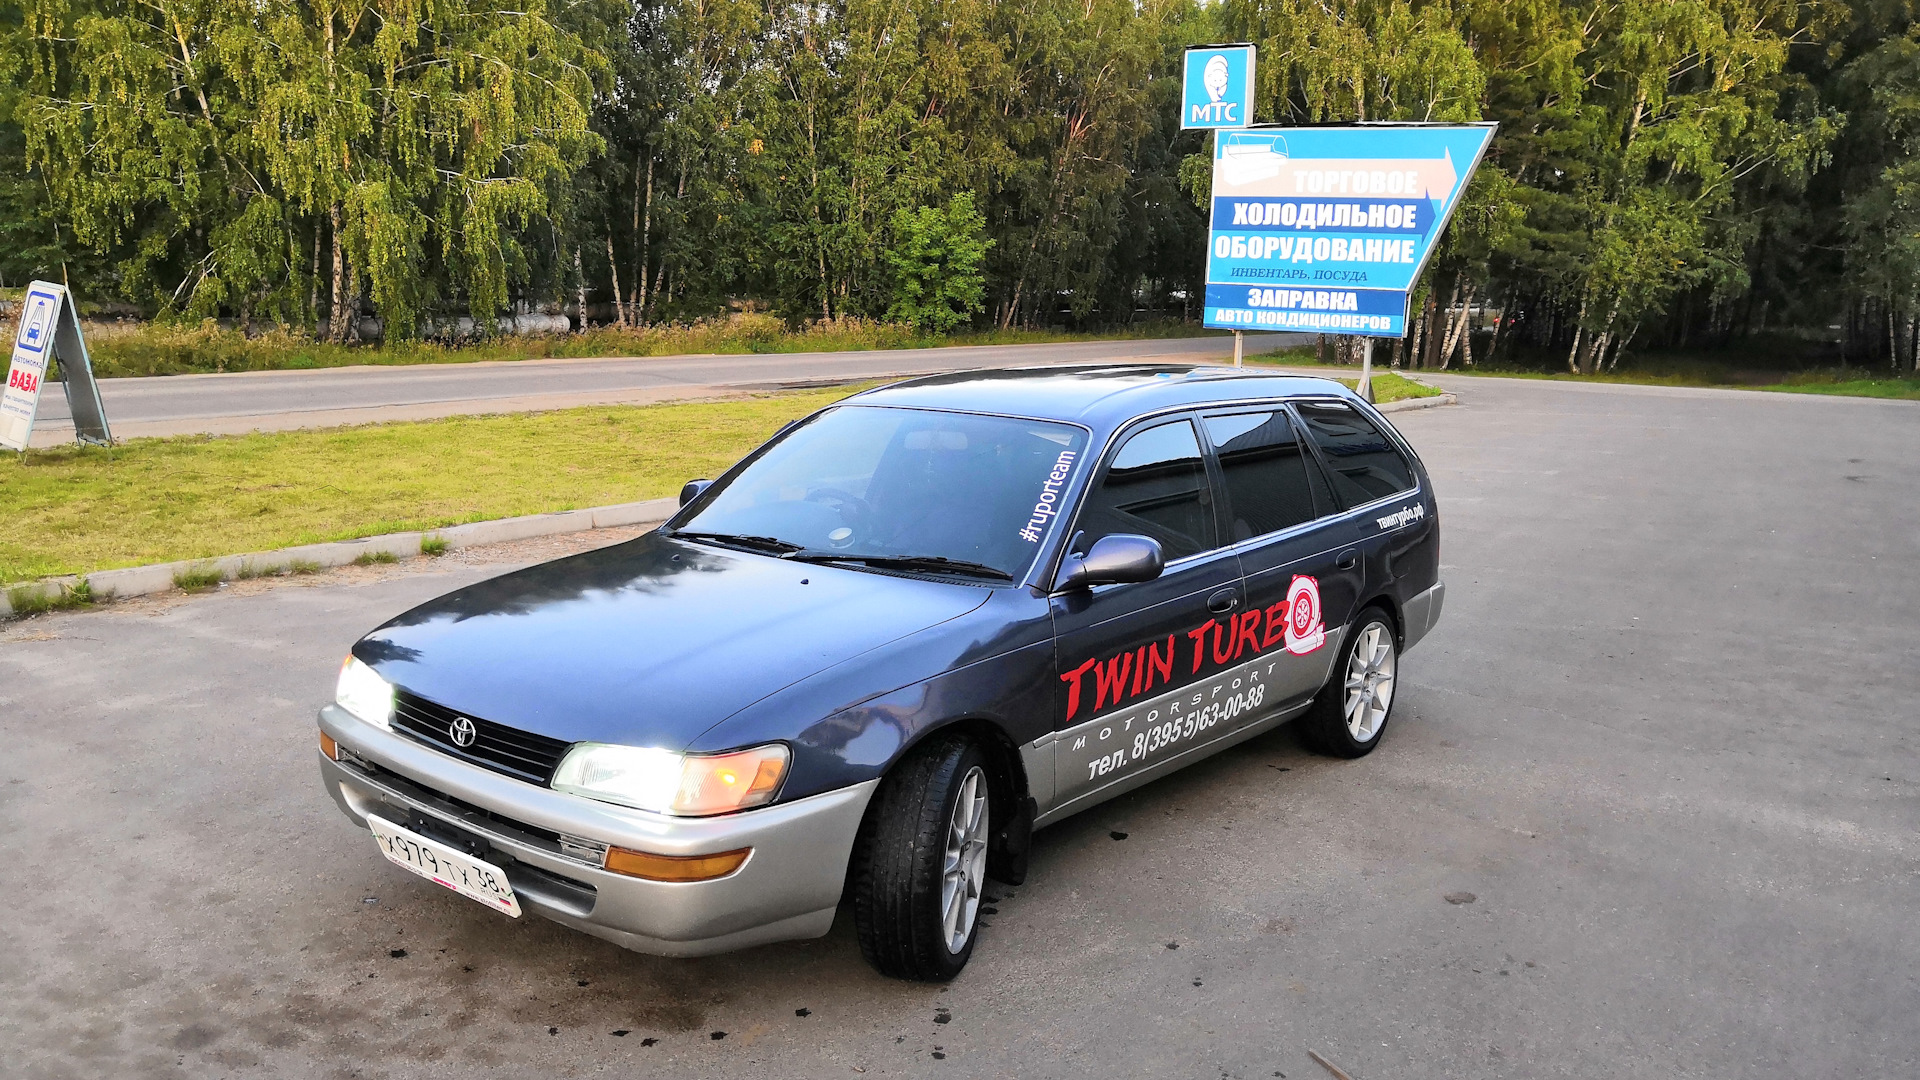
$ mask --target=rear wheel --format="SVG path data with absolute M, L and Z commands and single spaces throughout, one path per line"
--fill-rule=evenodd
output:
M 1390 716 L 1397 679 L 1397 641 L 1392 623 L 1380 608 L 1366 608 L 1343 646 L 1343 654 L 1303 722 L 1304 733 L 1317 750 L 1334 756 L 1356 758 L 1369 753 L 1377 744 Z
M 882 784 L 867 815 L 856 850 L 852 884 L 856 925 L 864 957 L 879 971 L 892 977 L 943 982 L 956 976 L 969 959 L 977 937 L 978 913 L 984 891 L 992 809 L 986 756 L 964 736 L 939 739 L 897 765 Z

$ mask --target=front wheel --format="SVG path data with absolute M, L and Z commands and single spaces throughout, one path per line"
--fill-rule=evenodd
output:
M 967 962 L 975 945 L 978 915 L 985 884 L 991 805 L 986 757 L 964 736 L 939 739 L 900 763 L 884 781 L 869 810 L 856 849 L 852 884 L 856 926 L 864 957 L 881 973 L 906 980 L 947 981 L 957 975 Z
M 1368 754 L 1377 744 L 1390 716 L 1397 674 L 1397 639 L 1387 615 L 1375 607 L 1365 610 L 1345 644 L 1344 654 L 1304 720 L 1304 733 L 1316 749 L 1333 756 L 1355 758 Z

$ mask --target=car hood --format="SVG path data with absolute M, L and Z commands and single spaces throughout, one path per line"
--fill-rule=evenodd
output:
M 558 739 L 683 749 L 703 732 L 751 703 L 833 665 L 971 611 L 989 598 L 990 589 L 788 561 L 686 542 L 655 532 L 630 542 L 521 570 L 462 589 L 415 608 L 363 638 L 352 651 L 390 681 L 410 692 L 469 715 Z M 819 717 L 794 717 L 795 732 Z

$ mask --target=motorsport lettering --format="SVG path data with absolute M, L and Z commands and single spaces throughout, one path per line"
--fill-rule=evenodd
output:
M 1089 714 L 1140 696 L 1171 682 L 1180 651 L 1188 652 L 1189 674 L 1198 674 L 1204 666 L 1223 667 L 1281 646 L 1300 656 L 1318 649 L 1325 639 L 1316 581 L 1309 577 L 1297 576 L 1287 599 L 1222 620 L 1213 619 L 1183 634 L 1169 634 L 1164 643 L 1154 641 L 1105 659 L 1090 659 L 1059 677 L 1067 684 L 1065 720 L 1072 720 L 1087 700 L 1086 691 L 1091 673 L 1092 698 Z M 1181 647 L 1183 637 L 1189 644 Z

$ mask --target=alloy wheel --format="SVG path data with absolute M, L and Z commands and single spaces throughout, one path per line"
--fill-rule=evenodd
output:
M 983 770 L 976 765 L 963 777 L 947 831 L 947 841 L 943 863 L 942 901 L 943 925 L 948 951 L 956 955 L 963 950 L 974 929 L 984 885 L 989 821 L 987 781 Z
M 1394 689 L 1396 665 L 1395 644 L 1389 628 L 1378 621 L 1368 624 L 1357 637 L 1351 650 L 1345 684 L 1344 715 L 1349 733 L 1356 742 L 1367 743 L 1377 736 L 1388 715 Z

